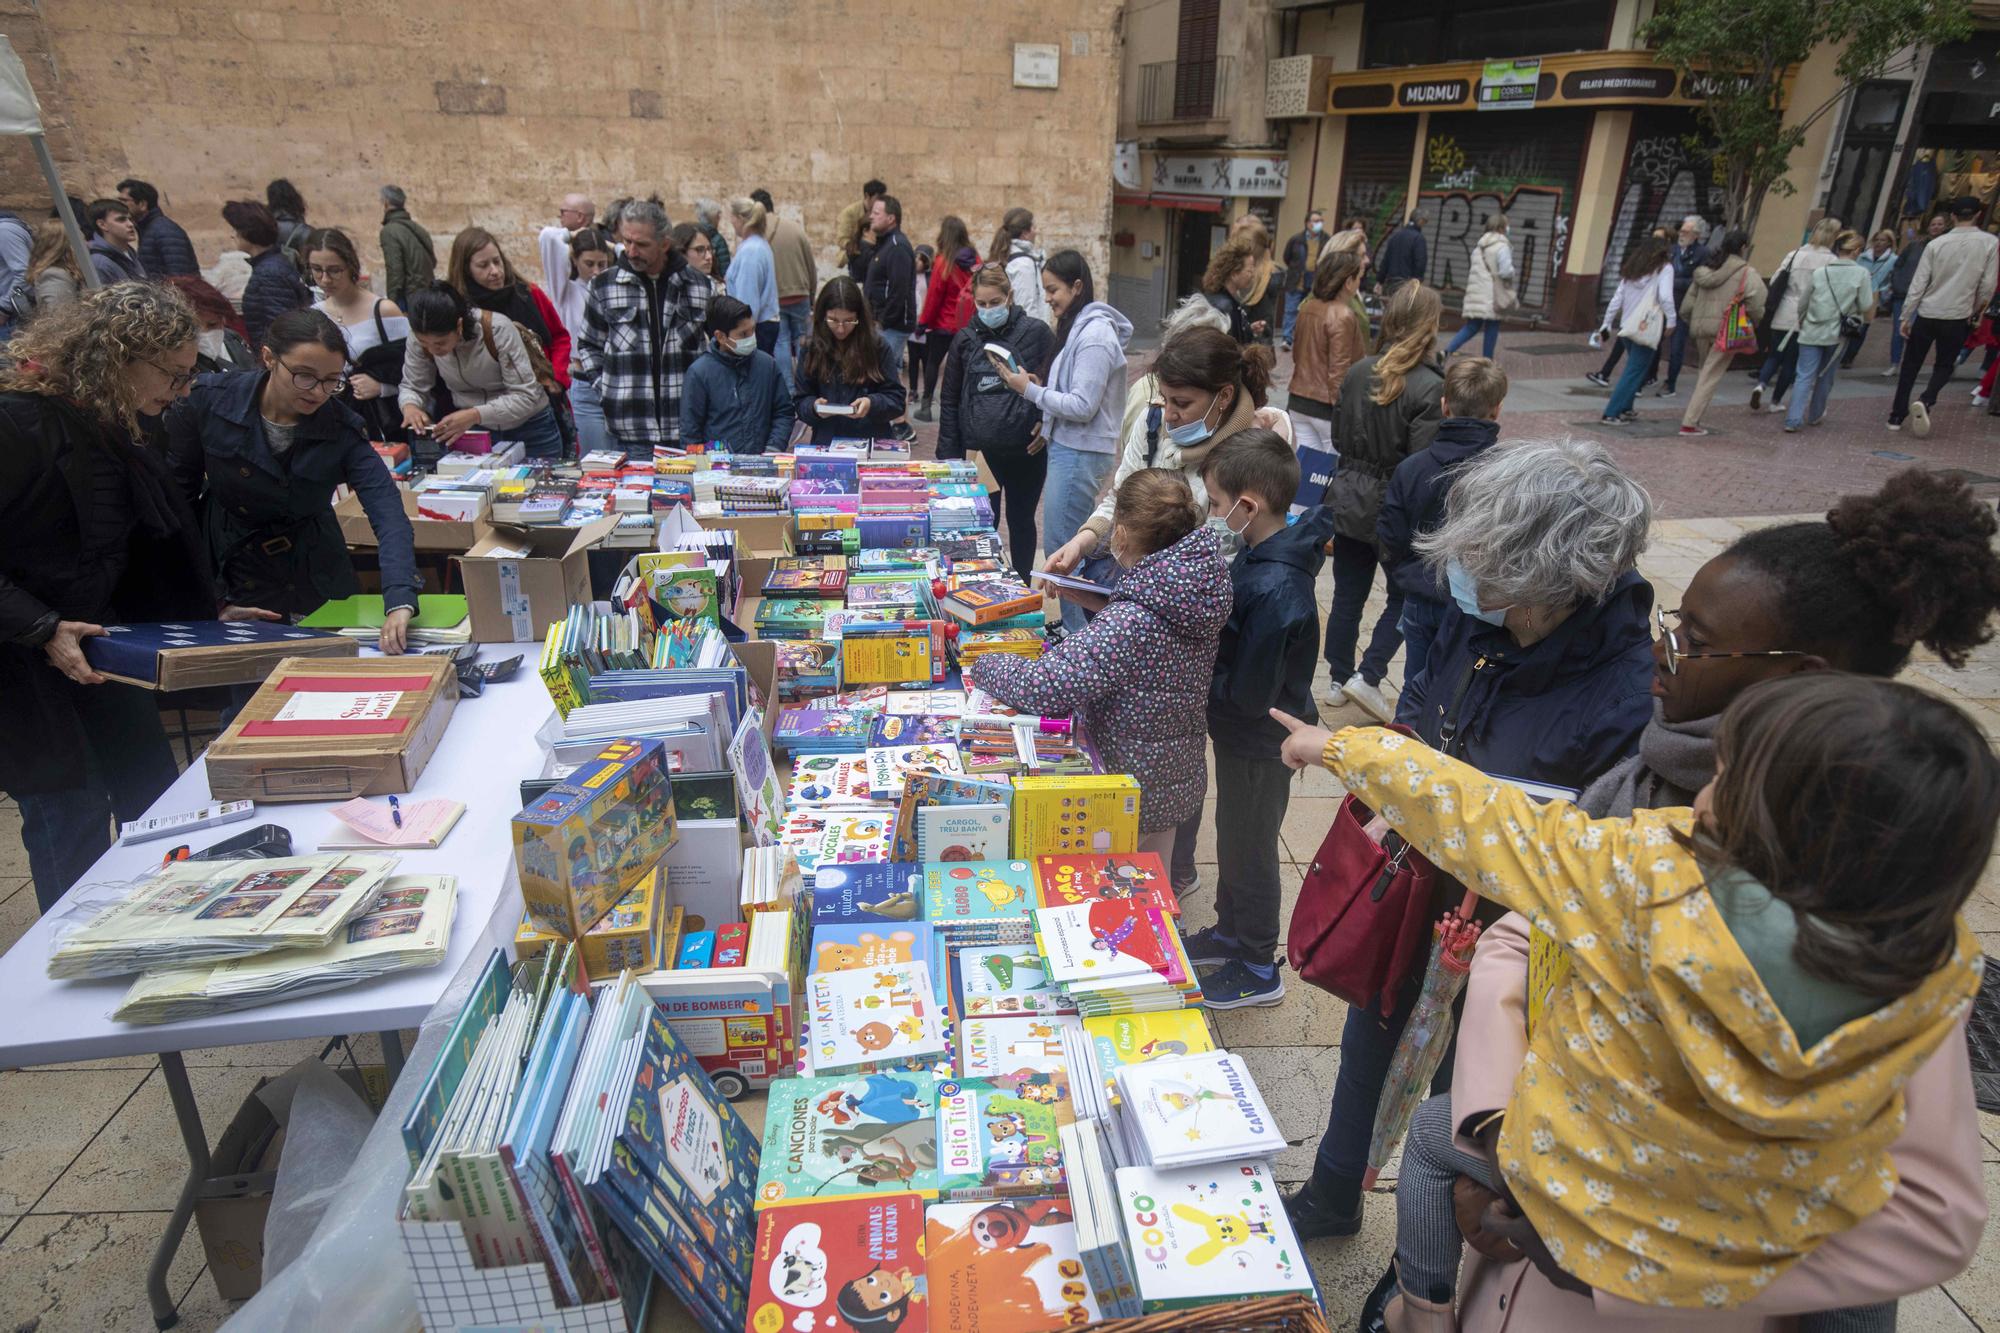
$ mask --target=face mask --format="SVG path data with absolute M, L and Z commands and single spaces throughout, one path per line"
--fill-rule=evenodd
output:
M 757 350 L 758 344 L 754 334 L 744 338 L 735 340 L 733 344 L 734 353 L 740 357 L 747 357 Z
M 226 354 L 225 331 L 221 329 L 201 331 L 198 336 L 198 349 L 201 354 L 212 359 L 222 359 Z
M 1201 419 L 1185 423 L 1168 431 L 1169 438 L 1178 446 L 1184 449 L 1199 444 L 1209 438 L 1213 433 L 1214 428 L 1208 424 L 1206 411 Z M 1208 411 L 1213 411 L 1220 401 L 1219 393 Z
M 1316 235 L 1323 234 L 1325 229 L 1323 222 L 1313 222 L 1310 227 L 1311 232 Z
M 1247 530 L 1248 522 L 1240 529 L 1233 526 L 1229 521 L 1243 502 L 1240 497 L 1220 520 L 1221 525 L 1232 535 L 1241 538 Z M 1250 521 L 1254 521 L 1254 516 Z
M 1448 585 L 1454 602 L 1464 614 L 1496 627 L 1504 624 L 1507 608 L 1483 609 L 1479 604 L 1477 586 L 1474 580 L 1458 562 L 1452 561 L 1447 564 Z
M 976 311 L 977 317 L 984 326 L 993 329 L 998 329 L 1004 326 L 1010 313 L 1010 306 L 999 307 L 978 307 Z

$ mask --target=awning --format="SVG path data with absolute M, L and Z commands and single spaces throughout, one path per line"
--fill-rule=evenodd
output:
M 1223 210 L 1224 199 L 1190 194 L 1127 192 L 1114 192 L 1114 204 L 1124 206 L 1173 208 L 1188 211 L 1219 213 Z

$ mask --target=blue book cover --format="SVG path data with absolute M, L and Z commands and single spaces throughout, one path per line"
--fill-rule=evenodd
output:
M 724 1266 L 696 1242 L 670 1201 L 634 1170 L 631 1155 L 622 1142 L 613 1145 L 611 1168 L 586 1187 L 597 1206 L 600 1234 L 605 1230 L 601 1219 L 607 1217 L 708 1333 L 734 1333 L 745 1326 L 748 1293 L 731 1282 Z
M 812 921 L 817 925 L 840 922 L 855 923 L 911 922 L 921 919 L 921 902 L 911 882 L 921 871 L 915 862 L 852 862 L 821 865 L 814 873 Z
M 718 1255 L 735 1268 L 744 1260 L 754 1239 L 753 1192 L 757 1172 L 758 1142 L 735 1108 L 716 1091 L 707 1074 L 686 1049 L 656 1005 L 649 1014 L 641 1062 L 618 1141 L 626 1145 L 639 1164 L 696 1223 Z
M 302 653 L 313 652 L 312 646 L 342 640 L 340 634 L 276 622 L 185 621 L 105 625 L 105 634 L 81 640 L 87 664 L 101 673 L 148 684 L 159 682 L 162 654 L 182 649 L 234 647 L 293 648 Z

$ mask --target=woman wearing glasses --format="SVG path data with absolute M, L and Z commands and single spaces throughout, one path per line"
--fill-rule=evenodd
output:
M 348 354 L 348 395 L 344 401 L 361 415 L 372 439 L 403 440 L 405 432 L 396 402 L 410 325 L 399 306 L 363 285 L 361 264 L 351 239 L 338 229 L 328 228 L 313 232 L 306 242 L 308 276 L 323 295 L 314 308 L 327 314 L 343 332 Z
M 167 414 L 164 425 L 169 461 L 184 495 L 201 503 L 209 551 L 227 599 L 291 616 L 307 615 L 325 602 L 360 592 L 331 504 L 334 489 L 343 483 L 356 491 L 378 540 L 386 614 L 378 644 L 384 653 L 402 653 L 419 588 L 412 529 L 390 474 L 372 450 L 361 419 L 337 398 L 346 387 L 347 343 L 332 319 L 312 308 L 275 317 L 260 352 L 261 373 L 201 376 L 186 400 Z

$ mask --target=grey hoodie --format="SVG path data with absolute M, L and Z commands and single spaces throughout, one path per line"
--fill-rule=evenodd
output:
M 1050 443 L 1085 452 L 1113 453 L 1118 447 L 1125 396 L 1127 359 L 1124 351 L 1134 327 L 1118 310 L 1102 302 L 1091 302 L 1078 314 L 1065 347 L 1058 353 L 1050 369 L 1046 386 L 1029 384 L 1025 397 L 1044 413 L 1044 434 Z

